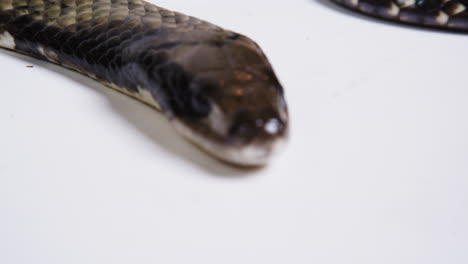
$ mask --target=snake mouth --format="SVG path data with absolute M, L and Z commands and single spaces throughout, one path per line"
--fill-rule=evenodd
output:
M 214 157 L 224 162 L 241 167 L 258 167 L 266 165 L 272 159 L 285 147 L 289 134 L 286 125 L 280 129 L 274 128 L 271 122 L 276 122 L 271 121 L 263 126 L 265 132 L 257 133 L 257 136 L 245 141 L 215 140 L 205 134 L 199 132 L 190 127 L 182 121 L 173 118 L 172 123 L 178 132 L 194 144 Z
M 224 111 L 221 107 L 211 100 L 210 105 L 211 110 L 209 115 L 200 119 L 195 119 L 179 117 L 174 116 L 171 121 L 180 134 L 199 147 L 213 156 L 229 164 L 244 167 L 257 167 L 265 165 L 279 152 L 283 149 L 288 137 L 288 115 L 286 105 L 282 104 L 279 96 L 277 102 L 263 105 L 259 104 L 252 108 L 246 106 L 240 109 L 229 111 Z

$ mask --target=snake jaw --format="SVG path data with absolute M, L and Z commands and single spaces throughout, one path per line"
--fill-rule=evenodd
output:
M 274 104 L 264 110 L 262 108 L 240 111 L 233 113 L 226 112 L 219 106 L 215 103 L 211 101 L 211 113 L 206 117 L 198 120 L 174 117 L 171 121 L 178 132 L 190 141 L 213 156 L 225 162 L 235 165 L 245 167 L 256 167 L 266 165 L 277 153 L 281 151 L 286 144 L 289 135 L 288 128 L 288 116 L 286 107 L 278 107 Z
M 220 160 L 239 166 L 248 167 L 254 167 L 266 165 L 277 153 L 281 151 L 286 144 L 288 137 L 288 128 L 287 109 L 273 104 L 268 108 L 263 109 L 261 108 L 241 110 L 234 113 L 225 112 L 222 108 L 215 103 L 211 101 L 211 113 L 206 117 L 198 120 L 179 118 L 176 117 L 171 120 L 177 131 L 196 145 Z
M 248 103 L 249 106 L 240 104 L 235 108 L 226 107 L 226 101 L 214 102 L 210 100 L 210 113 L 207 117 L 200 119 L 175 118 L 171 120 L 177 131 L 196 145 L 220 160 L 239 166 L 248 167 L 254 167 L 266 165 L 277 153 L 281 151 L 286 144 L 289 135 L 288 130 L 288 115 L 286 105 L 281 103 L 283 98 L 278 95 L 279 99 L 270 101 L 265 105 L 259 104 L 255 105 Z
M 280 152 L 286 144 L 288 137 L 287 127 L 285 126 L 281 133 L 275 134 L 268 138 L 268 140 L 262 139 L 264 140 L 255 139 L 248 143 L 239 144 L 234 144 L 231 142 L 213 141 L 213 139 L 208 137 L 204 134 L 198 133 L 185 123 L 177 119 L 173 119 L 172 122 L 178 132 L 194 144 L 221 161 L 234 165 L 242 167 L 255 167 L 264 166 Z M 264 130 L 268 130 L 267 126 L 263 126 Z

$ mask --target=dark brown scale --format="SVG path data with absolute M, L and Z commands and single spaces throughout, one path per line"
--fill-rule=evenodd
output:
M 416 12 L 426 13 L 427 12 L 435 12 L 441 10 L 441 8 L 443 4 L 443 2 L 439 0 L 417 0 L 416 3 Z
M 366 13 L 375 13 L 380 7 L 385 6 L 385 0 L 361 0 L 360 5 L 360 10 Z

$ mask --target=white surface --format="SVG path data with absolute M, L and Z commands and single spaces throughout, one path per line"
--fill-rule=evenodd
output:
M 211 159 L 180 138 L 160 115 L 142 104 L 74 73 L 49 64 L 5 51 L 0 51 L 1 90 L 0 105 L 0 264 L 34 263 L 165 263 L 301 263 L 409 263 L 468 263 L 468 125 L 467 36 L 418 29 L 385 23 L 346 12 L 323 0 L 299 1 L 254 1 L 160 0 L 157 4 L 197 16 L 248 35 L 259 42 L 271 60 L 285 88 L 291 115 L 291 140 L 285 152 L 267 168 L 248 172 L 228 167 Z

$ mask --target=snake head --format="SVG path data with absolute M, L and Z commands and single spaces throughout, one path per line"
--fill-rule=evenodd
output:
M 160 85 L 165 91 L 168 108 L 172 115 L 172 119 L 178 131 L 197 145 L 221 160 L 241 166 L 263 166 L 284 143 L 288 133 L 288 113 L 281 85 L 276 77 L 270 64 L 258 45 L 247 37 L 227 31 L 221 31 L 210 35 L 202 34 L 203 40 L 197 36 L 185 37 L 185 42 L 165 51 L 167 57 L 172 59 L 163 67 L 159 67 L 158 77 Z

